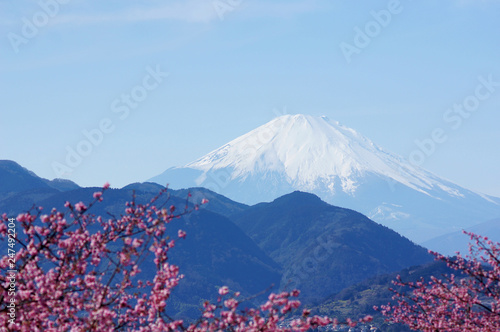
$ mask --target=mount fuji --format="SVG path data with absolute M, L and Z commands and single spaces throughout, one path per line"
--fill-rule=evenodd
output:
M 467 228 L 487 220 L 500 217 L 500 199 L 471 191 L 435 175 L 390 152 L 386 151 L 352 129 L 341 125 L 326 118 L 303 115 L 283 115 L 239 137 L 193 162 L 181 167 L 174 167 L 149 180 L 164 185 L 168 182 L 171 188 L 205 187 L 240 202 L 251 204 L 271 200 L 296 190 L 314 193 L 328 203 L 353 209 L 419 243 L 444 234 Z

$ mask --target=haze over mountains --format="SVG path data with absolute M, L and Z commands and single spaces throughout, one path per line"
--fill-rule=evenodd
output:
M 386 151 L 355 131 L 323 117 L 303 115 L 283 115 L 241 136 L 200 158 L 182 167 L 171 168 L 149 180 L 164 185 L 169 183 L 172 188 L 183 188 L 197 186 L 205 187 L 237 201 L 249 204 L 271 200 L 296 190 L 314 193 L 328 203 L 356 210 L 418 243 L 449 233 L 457 231 L 500 216 L 500 199 L 471 191 L 433 174 L 395 154 Z
M 456 254 L 457 251 L 461 253 L 468 253 L 470 238 L 469 236 L 461 231 L 457 231 L 440 236 L 424 242 L 421 244 L 425 247 L 430 248 L 444 255 L 452 256 Z M 489 239 L 496 242 L 500 242 L 500 219 L 494 219 L 469 227 L 464 230 L 470 232 L 477 234 L 488 236 Z

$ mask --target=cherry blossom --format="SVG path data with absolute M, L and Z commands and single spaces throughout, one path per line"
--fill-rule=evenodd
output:
M 449 258 L 431 251 L 437 259 L 446 262 L 448 266 L 457 271 L 459 274 L 446 275 L 440 278 L 433 277 L 428 281 L 421 279 L 415 282 L 404 282 L 399 275 L 394 285 L 410 288 L 411 292 L 398 291 L 394 290 L 397 304 L 382 306 L 379 310 L 393 322 L 407 324 L 411 329 L 427 331 L 500 331 L 500 243 L 493 242 L 486 237 L 467 232 L 463 232 L 470 236 L 469 255 L 463 258 L 458 252 L 456 257 Z
M 191 322 L 173 319 L 166 314 L 166 307 L 172 291 L 183 279 L 179 267 L 168 262 L 168 251 L 175 247 L 175 240 L 168 237 L 166 230 L 179 217 L 196 209 L 196 205 L 189 209 L 188 203 L 184 212 L 175 214 L 176 207 L 158 208 L 154 205 L 164 206 L 166 202 L 159 202 L 166 189 L 162 191 L 147 204 L 138 204 L 134 198 L 125 205 L 125 213 L 119 218 L 112 217 L 107 219 L 89 214 L 93 206 L 103 200 L 105 191 L 111 187 L 106 183 L 100 191 L 93 194 L 93 199 L 89 204 L 65 202 L 65 213 L 52 208 L 49 214 L 42 214 L 42 207 L 18 215 L 17 220 L 19 234 L 16 239 L 15 269 L 17 270 L 15 296 L 9 293 L 10 280 L 7 270 L 13 270 L 7 254 L 0 259 L 0 331 L 109 331 L 113 330 L 150 332 L 157 331 L 201 331 L 224 330 L 247 331 L 304 331 L 321 326 L 340 324 L 337 320 L 326 317 L 311 316 L 309 310 L 299 311 L 298 290 L 269 295 L 267 302 L 255 309 L 241 308 L 240 294 L 231 292 L 225 285 L 219 289 L 219 297 L 216 303 L 205 302 L 199 319 Z M 156 273 L 152 279 L 143 281 L 136 277 L 141 271 L 140 263 L 150 258 L 156 267 Z M 8 219 L 5 214 L 0 217 L 0 239 L 5 242 L 8 237 Z M 15 303 L 16 319 L 10 319 L 8 303 L 13 299 Z M 178 229 L 178 238 L 186 238 L 186 232 Z M 358 321 L 366 324 L 372 317 L 368 316 Z M 349 320 L 343 323 L 354 327 L 357 322 Z

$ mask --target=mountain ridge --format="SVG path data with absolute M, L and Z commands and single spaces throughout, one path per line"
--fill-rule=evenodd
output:
M 374 222 L 358 212 L 328 204 L 313 194 L 297 191 L 278 198 L 272 202 L 256 204 L 230 217 L 246 234 L 256 242 L 263 251 L 283 267 L 282 288 L 301 288 L 302 299 L 308 303 L 321 301 L 326 293 L 333 294 L 352 284 L 377 274 L 398 271 L 403 268 L 432 261 L 431 255 L 424 249 L 390 229 Z M 321 285 L 320 289 L 314 285 Z
M 80 188 L 77 184 L 69 180 L 56 178 L 57 179 L 50 180 L 42 178 L 37 175 L 32 171 L 20 165 L 16 162 L 11 160 L 0 160 L 0 195 L 6 198 L 9 194 L 38 189 L 46 189 L 44 190 L 54 189 L 58 191 L 65 191 Z

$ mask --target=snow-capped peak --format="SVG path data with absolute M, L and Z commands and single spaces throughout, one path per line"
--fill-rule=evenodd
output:
M 454 195 L 461 195 L 439 182 L 438 178 L 418 167 L 414 167 L 398 156 L 388 153 L 354 130 L 331 121 L 326 116 L 318 117 L 300 114 L 281 116 L 239 137 L 186 166 L 188 168 L 197 169 L 205 172 L 225 168 L 232 169 L 231 179 L 244 179 L 248 176 L 264 172 L 274 171 L 284 174 L 290 183 L 306 189 L 313 189 L 320 182 L 332 191 L 335 183 L 340 184 L 343 191 L 350 194 L 354 193 L 359 184 L 358 179 L 369 173 L 380 175 L 429 195 L 428 190 L 436 186 Z

